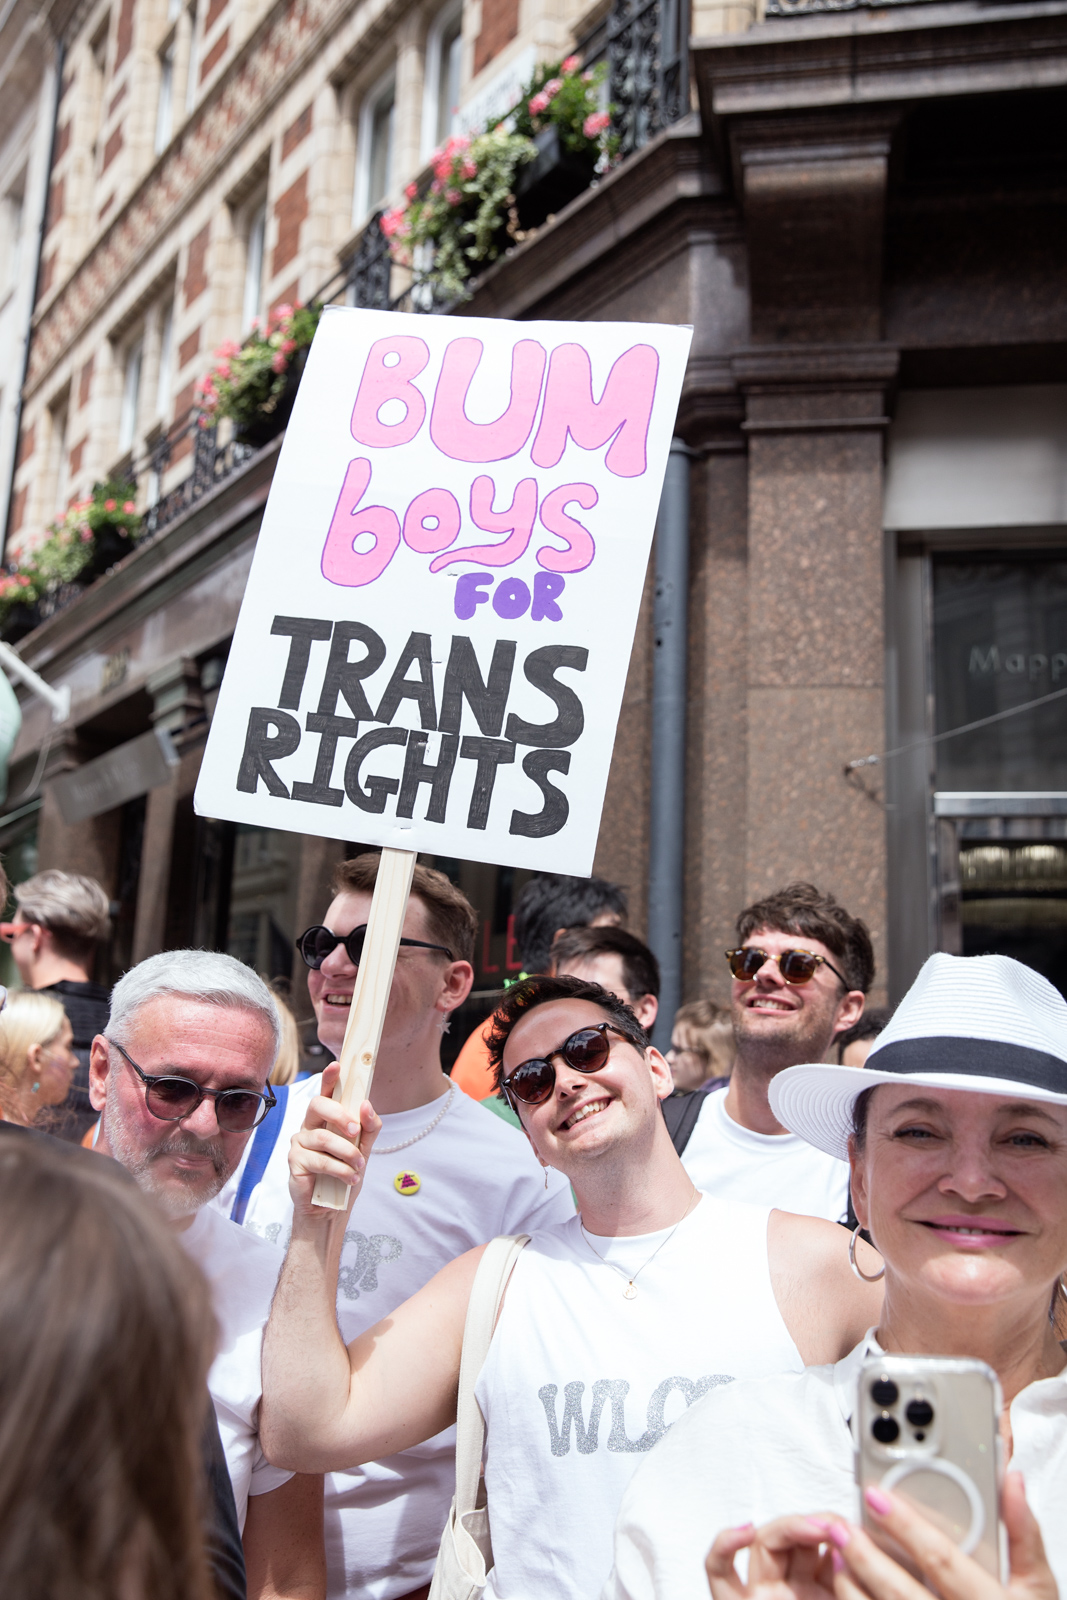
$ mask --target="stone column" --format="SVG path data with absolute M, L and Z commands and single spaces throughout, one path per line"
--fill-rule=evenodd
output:
M 168 783 L 148 793 L 133 939 L 133 962 L 139 962 L 165 948 L 168 905 L 170 894 L 176 809 L 181 798 L 190 794 L 198 776 L 206 730 L 198 671 L 195 661 L 182 657 L 148 677 L 146 686 L 153 699 L 152 723 L 171 732 L 181 759 Z
M 748 613 L 746 901 L 801 876 L 832 892 L 872 928 L 879 966 L 876 1001 L 884 1000 L 886 935 L 885 811 L 879 785 L 845 776 L 848 760 L 884 745 L 883 430 L 899 354 L 881 342 L 882 234 L 890 138 L 896 114 L 847 109 L 741 122 L 732 143 L 743 190 L 751 291 L 751 345 L 731 363 L 745 402 L 748 441 Z

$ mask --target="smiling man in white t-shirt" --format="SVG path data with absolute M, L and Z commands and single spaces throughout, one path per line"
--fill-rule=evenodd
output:
M 282 1261 L 282 1252 L 236 1227 L 208 1204 L 238 1163 L 259 1119 L 272 1115 L 273 1097 L 266 1082 L 278 1050 L 279 1022 L 272 995 L 257 975 L 227 954 L 192 950 L 158 954 L 130 970 L 113 989 L 108 1030 L 91 1041 L 89 1098 L 101 1117 L 96 1149 L 118 1161 L 166 1213 L 182 1244 L 210 1281 L 219 1337 L 208 1381 L 232 1484 L 246 1560 L 249 1600 L 320 1600 L 325 1591 L 321 1476 L 298 1476 L 269 1464 L 259 1444 L 262 1336 Z
M 670 1069 L 622 1002 L 599 985 L 570 977 L 544 977 L 508 989 L 496 1012 L 490 1047 L 501 1090 L 514 1102 L 536 1157 L 572 1180 L 581 1214 L 536 1231 L 517 1259 L 475 1395 L 487 1428 L 485 1470 L 495 1561 L 485 1600 L 594 1600 L 610 1570 L 612 1529 L 623 1490 L 639 1460 L 698 1396 L 736 1378 L 800 1370 L 827 1349 L 844 1353 L 878 1313 L 880 1285 L 859 1282 L 849 1269 L 848 1236 L 832 1222 L 700 1195 L 673 1149 L 659 1103 L 671 1088 Z M 481 1248 L 466 1252 L 376 1326 L 346 1344 L 335 1314 L 338 1253 L 346 1229 L 364 1226 L 362 1210 L 379 1156 L 371 1147 L 379 1124 L 371 1106 L 360 1107 L 361 1145 L 351 1111 L 319 1095 L 290 1149 L 294 1228 L 264 1344 L 264 1437 L 272 1458 L 306 1471 L 419 1442 L 454 1421 L 464 1325 Z M 314 1179 L 320 1171 L 346 1179 L 360 1192 L 348 1217 L 313 1206 Z M 322 1080 L 329 1093 L 338 1070 L 332 1066 Z M 878 1261 L 870 1250 L 863 1269 L 872 1274 Z
M 762 1204 L 837 1221 L 845 1219 L 848 1203 L 848 1167 L 783 1129 L 769 1107 L 768 1090 L 774 1075 L 793 1065 L 827 1060 L 833 1038 L 859 1020 L 875 971 L 871 939 L 864 923 L 809 883 L 791 884 L 742 911 L 737 922 L 737 947 L 726 954 L 732 971 L 731 1007 L 737 1052 L 728 1086 L 708 1093 L 682 1154 L 683 1164 L 699 1189 L 724 1198 Z
M 345 1230 L 335 1301 L 337 1325 L 347 1343 L 390 1314 L 452 1260 L 497 1235 L 528 1232 L 562 1221 L 575 1212 L 569 1186 L 562 1174 L 540 1168 L 524 1135 L 467 1097 L 442 1073 L 442 1035 L 471 988 L 477 917 L 468 900 L 444 874 L 416 865 L 371 1094 L 383 1126 L 358 1207 Z M 455 1429 L 447 1428 L 409 1449 L 326 1475 L 325 1524 L 330 1600 L 424 1600 L 454 1488 Z M 336 1059 L 343 1043 L 379 861 L 378 852 L 367 852 L 339 865 L 325 921 L 303 932 L 297 944 L 305 960 L 320 1040 Z M 256 1153 L 253 1148 L 214 1202 L 229 1215 L 239 1213 L 245 1227 L 285 1246 L 292 1228 L 288 1159 L 290 1142 L 322 1084 L 318 1075 L 291 1088 L 279 1136 L 257 1184 L 245 1181 Z

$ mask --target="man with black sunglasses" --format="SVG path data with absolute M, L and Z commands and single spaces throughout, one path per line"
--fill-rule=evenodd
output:
M 524 1232 L 574 1215 L 569 1186 L 557 1172 L 542 1172 L 524 1136 L 459 1091 L 441 1071 L 441 1042 L 451 1018 L 471 989 L 477 918 L 465 896 L 445 875 L 419 864 L 415 870 L 371 1093 L 384 1127 L 363 1194 L 360 1213 L 343 1232 L 333 1314 L 346 1339 L 352 1340 L 418 1291 L 446 1262 L 499 1233 Z M 335 1462 L 325 1484 L 329 1600 L 424 1600 L 454 1483 L 454 1438 L 449 1430 L 409 1451 L 391 1452 L 381 1461 L 354 1454 Z M 336 1059 L 341 1049 L 361 959 L 380 856 L 368 851 L 338 865 L 333 898 L 322 919 L 298 937 L 321 1041 Z M 323 1082 L 320 1075 L 290 1088 L 285 1116 L 260 1183 L 244 1185 L 254 1151 L 217 1198 L 221 1208 L 244 1202 L 243 1225 L 285 1244 L 292 1222 L 287 1159 L 290 1142 Z
M 852 1276 L 844 1231 L 828 1222 L 700 1195 L 680 1162 L 659 1109 L 671 1086 L 670 1069 L 623 1002 L 596 983 L 560 976 L 532 979 L 508 991 L 495 1014 L 490 1046 L 500 1089 L 511 1098 L 536 1158 L 570 1178 L 580 1215 L 533 1233 L 514 1268 L 475 1395 L 487 1427 L 485 1478 L 496 1566 L 485 1594 L 497 1600 L 594 1600 L 611 1568 L 613 1519 L 634 1467 L 684 1410 L 710 1388 L 743 1376 L 767 1376 L 844 1354 L 878 1316 L 881 1290 Z M 358 1149 L 350 1112 L 319 1096 L 290 1150 L 294 1229 L 264 1343 L 263 1431 L 271 1457 L 306 1471 L 381 1448 L 408 1448 L 454 1420 L 464 1325 L 480 1248 L 459 1256 L 414 1297 L 345 1347 L 334 1312 L 338 1246 L 345 1229 L 361 1226 L 362 1184 L 373 1170 L 378 1119 L 365 1104 Z M 313 1207 L 313 1186 L 319 1172 L 341 1177 L 357 1192 L 348 1218 Z M 873 1274 L 878 1258 L 869 1249 L 861 1266 Z M 331 1067 L 322 1084 L 329 1092 L 337 1070 Z
M 704 1095 L 698 1090 L 690 1103 L 699 1103 L 699 1114 L 680 1153 L 687 1171 L 701 1190 L 724 1198 L 766 1204 L 835 1221 L 844 1220 L 848 1206 L 848 1166 L 780 1127 L 767 1102 L 769 1086 L 776 1073 L 798 1064 L 828 1060 L 833 1038 L 859 1020 L 874 976 L 874 955 L 867 927 L 830 896 L 803 882 L 790 885 L 743 910 L 737 921 L 735 945 L 725 953 L 731 976 L 731 1006 L 736 1054 L 729 1083 Z
M 208 1205 L 238 1164 L 256 1126 L 273 1114 L 274 1096 L 267 1080 L 277 1054 L 281 1028 L 272 995 L 256 974 L 227 954 L 192 950 L 161 953 L 130 970 L 113 989 L 108 1027 L 91 1041 L 89 1099 L 100 1115 L 94 1149 L 117 1160 L 169 1218 L 182 1243 L 209 1280 L 220 1335 L 217 1356 L 208 1377 L 241 1529 L 250 1599 L 321 1600 L 325 1590 L 321 1476 L 299 1476 L 268 1463 L 259 1442 L 260 1356 L 263 1332 L 282 1259 L 280 1251 L 232 1224 Z

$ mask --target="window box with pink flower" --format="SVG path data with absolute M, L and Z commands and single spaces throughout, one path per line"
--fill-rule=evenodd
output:
M 236 438 L 252 448 L 260 448 L 284 429 L 290 416 L 310 344 L 322 312 L 318 303 L 296 308 L 281 304 L 263 324 L 256 318 L 250 336 L 241 344 L 228 340 L 215 353 L 215 365 L 196 387 L 200 427 L 210 427 L 226 416 L 233 421 Z
M 514 193 L 520 229 L 527 231 L 539 226 L 589 187 L 598 173 L 606 170 L 615 153 L 610 112 L 600 103 L 606 68 L 603 64 L 593 71 L 581 71 L 579 58 L 572 56 L 559 63 L 542 65 L 535 73 L 526 95 L 512 114 L 515 131 L 533 139 L 538 151 L 537 158 L 520 172 Z

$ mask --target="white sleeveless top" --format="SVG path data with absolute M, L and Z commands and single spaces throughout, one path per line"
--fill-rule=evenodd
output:
M 611 1571 L 613 1526 L 625 1486 L 646 1453 L 696 1398 L 734 1379 L 803 1370 L 803 1362 L 778 1309 L 771 1286 L 767 1252 L 768 1209 L 705 1195 L 677 1230 L 624 1238 L 590 1236 L 601 1261 L 582 1234 L 579 1217 L 536 1233 L 518 1259 L 475 1395 L 487 1423 L 486 1478 L 495 1564 L 485 1593 L 500 1600 L 594 1600 Z M 627 1280 L 641 1264 L 633 1300 L 625 1299 Z

